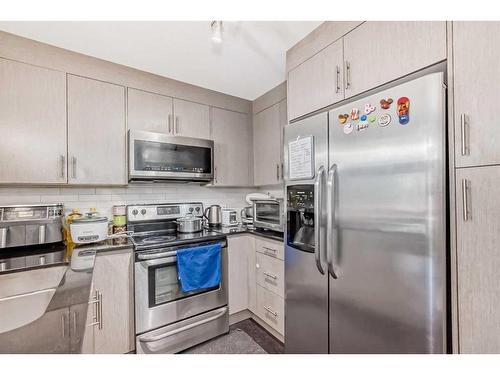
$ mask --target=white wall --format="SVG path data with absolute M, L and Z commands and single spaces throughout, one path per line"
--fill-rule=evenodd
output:
M 224 207 L 237 209 L 238 214 L 246 204 L 245 195 L 258 190 L 249 188 L 211 188 L 197 185 L 183 184 L 152 184 L 144 185 L 140 184 L 119 188 L 107 188 L 49 187 L 0 187 L 0 205 L 48 203 L 63 203 L 67 212 L 73 208 L 77 208 L 86 213 L 91 207 L 95 207 L 103 215 L 111 217 L 111 209 L 114 204 L 150 203 L 175 202 L 202 202 L 206 206 L 212 204 L 219 204 Z

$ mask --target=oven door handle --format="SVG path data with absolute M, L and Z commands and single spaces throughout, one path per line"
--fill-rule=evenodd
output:
M 172 257 L 169 257 L 144 261 L 138 262 L 145 268 L 162 265 L 171 265 L 175 264 L 177 261 L 176 255 Z
M 167 252 L 158 253 L 146 254 L 138 254 L 137 257 L 138 260 L 148 260 L 164 258 L 170 257 L 174 257 L 177 255 L 177 251 L 171 251 Z
M 213 321 L 219 318 L 224 315 L 227 311 L 227 307 L 224 307 L 220 312 L 213 316 L 204 319 L 170 331 L 164 333 L 156 336 L 143 338 L 144 337 L 139 337 L 138 340 L 146 343 L 158 341 L 182 332 Z

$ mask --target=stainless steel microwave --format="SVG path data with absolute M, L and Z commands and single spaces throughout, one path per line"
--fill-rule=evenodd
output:
M 271 199 L 267 200 L 253 200 L 253 223 L 256 228 L 268 229 L 280 232 L 284 232 L 284 214 L 283 199 Z
M 165 134 L 134 130 L 129 130 L 128 139 L 129 165 L 129 181 L 152 181 L 171 180 L 207 182 L 213 180 L 214 162 L 214 142 L 210 140 L 175 136 Z

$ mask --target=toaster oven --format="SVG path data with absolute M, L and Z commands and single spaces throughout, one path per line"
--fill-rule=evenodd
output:
M 255 228 L 269 229 L 280 232 L 284 232 L 284 214 L 283 199 L 272 199 L 267 200 L 257 200 L 253 201 L 253 221 Z

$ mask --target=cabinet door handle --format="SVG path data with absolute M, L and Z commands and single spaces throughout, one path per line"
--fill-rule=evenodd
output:
M 60 155 L 60 167 L 61 165 L 60 173 L 60 177 L 63 178 L 65 177 L 65 157 L 64 155 Z
M 336 69 L 336 87 L 335 92 L 337 95 L 340 91 L 340 68 L 337 64 Z
M 281 163 L 281 177 L 282 181 L 284 178 L 284 174 L 283 163 Z
M 466 156 L 470 154 L 470 148 L 469 141 L 467 136 L 469 125 L 466 114 L 461 114 L 460 120 L 461 124 L 461 154 L 462 156 Z
M 178 134 L 179 132 L 179 117 L 177 116 L 175 116 L 175 123 L 174 134 Z
M 346 61 L 345 66 L 346 64 L 346 81 L 345 88 L 348 89 L 350 88 L 351 84 L 351 73 L 350 62 Z
M 276 277 L 278 276 L 267 272 L 263 272 L 263 274 L 267 277 L 272 279 L 277 280 L 278 277 Z
M 73 334 L 77 335 L 76 334 L 77 330 L 77 313 L 75 310 L 72 315 L 73 319 L 73 325 L 72 323 L 73 329 Z
M 280 167 L 279 163 L 275 166 L 277 167 L 276 172 L 276 178 L 279 182 L 280 172 Z
M 468 180 L 466 179 L 462 179 L 462 205 L 463 221 L 468 221 L 472 219 L 472 217 L 469 208 L 469 204 L 470 184 Z
M 264 309 L 274 316 L 276 317 L 278 316 L 277 312 L 273 311 L 269 306 L 264 306 Z
M 74 155 L 72 158 L 72 178 L 75 179 L 76 179 L 77 174 L 76 171 L 77 163 L 77 159 Z
M 66 336 L 66 316 L 64 313 L 61 317 L 61 323 L 62 333 L 62 337 L 65 338 Z
M 98 311 L 99 323 L 98 327 L 100 331 L 101 330 L 103 329 L 103 301 L 102 294 L 100 291 L 99 293 Z
M 168 122 L 167 126 L 168 124 L 168 132 L 169 134 L 173 131 L 172 130 L 171 128 L 172 128 L 171 124 L 172 120 L 172 116 L 170 113 L 168 116 L 167 124 Z
M 216 184 L 217 182 L 217 167 L 214 167 L 214 178 Z

